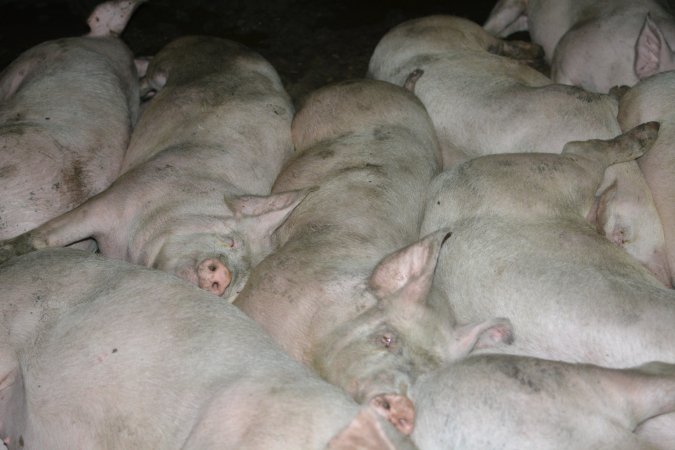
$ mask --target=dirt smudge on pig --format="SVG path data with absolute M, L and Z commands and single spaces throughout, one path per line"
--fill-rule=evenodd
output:
M 86 177 L 82 162 L 76 159 L 72 164 L 61 171 L 64 189 L 64 190 L 68 195 L 72 202 L 79 204 L 82 200 L 88 197 L 88 193 Z

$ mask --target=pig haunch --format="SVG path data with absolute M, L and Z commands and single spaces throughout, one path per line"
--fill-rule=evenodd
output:
M 122 162 L 139 109 L 139 86 L 131 52 L 106 25 L 100 24 L 96 31 L 82 37 L 66 38 L 45 42 L 25 51 L 0 73 L 0 192 L 0 240 L 18 236 L 75 207 L 108 187 L 120 173 Z M 117 23 L 120 31 L 140 2 L 112 2 L 101 3 L 97 10 L 103 8 L 116 12 L 125 3 L 126 13 Z

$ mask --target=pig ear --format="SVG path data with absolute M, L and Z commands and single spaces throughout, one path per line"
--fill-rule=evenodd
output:
M 284 222 L 294 209 L 308 194 L 317 188 L 311 188 L 274 194 L 267 196 L 255 196 L 251 195 L 232 198 L 225 198 L 226 203 L 234 215 L 235 227 L 249 238 L 249 242 L 270 241 L 272 233 Z
M 395 295 L 403 297 L 415 302 L 421 302 L 425 301 L 430 288 L 438 257 L 442 244 L 451 234 L 448 229 L 442 229 L 428 235 L 419 241 L 410 245 L 387 256 L 376 266 L 369 280 L 369 288 L 377 298 L 381 299 Z
M 450 361 L 454 361 L 462 358 L 466 356 L 476 349 L 487 348 L 493 347 L 500 344 L 510 344 L 514 341 L 512 324 L 507 318 L 496 318 L 489 320 L 470 324 L 458 327 L 454 332 L 454 338 L 450 355 Z
M 634 72 L 640 80 L 641 79 L 652 75 L 660 71 L 665 64 L 671 57 L 672 51 L 661 30 L 655 22 L 651 18 L 648 12 L 636 43 L 635 50 Z
M 387 408 L 382 404 L 372 404 L 379 401 L 377 396 L 369 405 L 362 407 L 357 415 L 348 425 L 332 438 L 326 447 L 327 450 L 342 450 L 365 449 L 413 448 L 408 437 L 403 436 L 412 433 L 412 423 L 408 426 L 403 434 L 397 433 L 382 417 L 392 422 L 392 417 L 398 415 L 397 411 L 392 414 L 391 410 L 399 410 L 398 406 L 392 406 L 391 402 Z M 409 405 L 405 408 L 414 419 L 414 408 L 409 400 L 402 396 L 394 396 L 405 399 Z

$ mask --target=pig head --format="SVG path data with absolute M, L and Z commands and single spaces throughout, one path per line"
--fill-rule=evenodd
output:
M 405 393 L 413 378 L 454 355 L 461 357 L 480 343 L 510 341 L 510 324 L 502 319 L 458 328 L 449 314 L 434 314 L 426 301 L 439 249 L 448 232 L 439 231 L 419 240 L 419 229 L 425 193 L 432 176 L 440 170 L 438 146 L 432 125 L 423 107 L 412 94 L 392 84 L 371 80 L 351 80 L 319 89 L 308 97 L 294 119 L 292 130 L 297 153 L 284 169 L 275 183 L 273 191 L 294 191 L 317 185 L 274 234 L 280 247 L 256 266 L 235 304 L 262 325 L 285 350 L 298 360 L 314 368 L 325 378 L 341 386 L 361 403 L 380 393 Z
M 243 285 L 250 267 L 272 250 L 271 234 L 307 192 L 298 192 L 269 195 L 272 184 L 284 162 L 293 153 L 289 126 L 294 109 L 275 71 L 261 56 L 239 44 L 219 38 L 187 36 L 170 43 L 153 58 L 146 71 L 145 80 L 156 91 L 133 132 L 123 165 L 123 175 L 108 189 L 79 207 L 4 245 L 4 252 L 9 255 L 36 248 L 66 245 L 93 236 L 104 255 L 168 271 L 231 301 Z
M 580 88 L 555 84 L 542 74 L 512 58 L 494 54 L 489 50 L 507 44 L 487 34 L 480 26 L 465 19 L 447 16 L 432 16 L 404 22 L 382 37 L 371 58 L 369 70 L 371 76 L 404 86 L 412 73 L 422 72 L 414 82 L 414 92 L 424 104 L 434 124 L 442 148 L 445 168 L 482 155 L 501 153 L 542 152 L 559 153 L 567 142 L 574 140 L 609 139 L 621 133 L 617 120 L 618 102 L 614 96 L 589 93 Z M 648 187 L 636 163 L 632 161 L 610 167 L 597 193 L 596 224 L 599 231 L 651 270 L 665 284 L 669 277 L 665 261 L 665 243 L 658 215 Z
M 488 317 L 509 317 L 519 338 L 505 351 L 550 359 L 591 363 L 614 367 L 629 367 L 655 360 L 675 363 L 675 332 L 672 326 L 675 320 L 675 293 L 662 286 L 656 278 L 640 264 L 597 233 L 587 219 L 594 203 L 594 196 L 607 166 L 639 157 L 656 140 L 658 124 L 651 122 L 639 126 L 612 140 L 569 142 L 561 155 L 545 154 L 492 155 L 474 159 L 440 175 L 432 182 L 422 232 L 448 227 L 454 231 L 441 250 L 432 293 L 445 297 L 460 322 L 469 322 Z
M 25 51 L 0 73 L 0 192 L 0 239 L 12 238 L 36 227 L 50 219 L 68 211 L 109 186 L 119 174 L 132 129 L 137 119 L 139 104 L 139 87 L 132 53 L 107 24 L 99 23 L 88 35 L 48 41 Z M 121 31 L 139 2 L 129 1 L 113 1 L 100 4 L 89 17 L 89 24 L 105 10 L 118 16 L 116 30 Z
M 379 396 L 361 407 L 338 388 L 320 379 L 280 350 L 256 324 L 227 302 L 213 302 L 211 295 L 165 273 L 70 249 L 46 249 L 13 259 L 0 267 L 0 283 L 3 287 L 0 354 L 0 438 L 9 449 L 75 448 L 242 449 L 262 450 L 348 448 L 412 450 L 416 448 L 404 434 L 411 433 L 414 414 L 410 400 L 394 395 Z
M 675 66 L 674 56 L 671 46 L 675 39 L 675 19 L 667 7 L 655 0 L 614 0 L 600 3 L 592 0 L 501 0 L 496 4 L 484 25 L 487 31 L 498 36 L 505 36 L 515 31 L 529 30 L 533 42 L 541 44 L 551 65 L 551 76 L 556 82 L 580 86 L 590 91 L 607 93 L 613 87 L 619 85 L 634 85 L 638 80 L 659 72 L 673 70 Z

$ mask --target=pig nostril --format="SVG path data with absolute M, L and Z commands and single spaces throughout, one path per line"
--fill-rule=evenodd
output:
M 212 283 L 212 288 L 216 290 L 218 290 L 220 286 L 221 285 L 217 282 L 213 282 L 215 283 Z
M 212 264 L 208 266 L 208 269 L 213 272 L 217 271 L 216 270 L 216 266 Z

